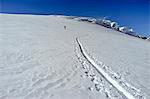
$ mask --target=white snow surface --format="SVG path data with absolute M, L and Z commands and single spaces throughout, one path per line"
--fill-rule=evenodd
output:
M 135 97 L 128 92 L 122 87 L 118 84 L 120 83 L 118 83 L 112 78 L 101 68 L 100 67 L 99 65 L 95 63 L 93 59 L 91 58 L 90 57 L 86 52 L 83 47 L 83 44 L 82 46 L 80 42 L 77 38 L 77 41 L 80 47 L 81 51 L 85 57 L 89 62 L 89 64 L 90 62 L 92 66 L 93 65 L 99 72 L 102 76 L 104 76 L 105 79 L 119 91 L 125 96 L 129 99 L 135 99 Z
M 48 15 L 28 15 L 6 14 L 0 14 L 0 99 L 108 99 L 106 98 L 115 99 L 125 99 L 130 98 L 125 95 L 130 95 L 137 99 L 149 99 L 150 97 L 150 42 L 146 40 L 139 39 L 116 31 L 108 28 L 103 27 L 98 25 L 85 22 L 81 22 L 74 20 L 67 19 L 66 16 Z M 89 57 L 93 62 L 100 70 L 105 72 L 106 74 L 112 80 L 107 80 L 107 78 L 96 70 L 85 58 L 80 50 L 79 46 L 77 45 L 76 38 L 80 38 L 80 43 L 83 45 L 87 52 L 86 52 Z M 119 85 L 113 85 L 114 83 Z M 122 93 L 119 92 L 121 89 Z M 66 29 L 63 27 L 66 26 Z M 119 86 L 118 88 L 115 86 Z

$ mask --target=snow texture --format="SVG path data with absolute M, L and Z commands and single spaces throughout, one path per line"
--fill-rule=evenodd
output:
M 89 22 L 81 22 L 74 20 L 68 20 L 78 18 L 73 16 L 71 17 L 66 16 L 50 15 L 34 15 L 0 14 L 0 99 L 109 99 L 125 99 L 129 98 L 142 99 L 150 99 L 150 60 L 150 44 L 148 40 L 144 40 L 133 37 L 119 32 L 109 28 L 104 27 L 96 24 L 95 25 L 96 20 L 91 17 Z M 81 48 L 77 42 L 75 38 L 80 38 L 80 46 L 83 45 L 84 52 L 85 53 L 81 52 Z M 90 24 L 92 21 L 94 24 Z

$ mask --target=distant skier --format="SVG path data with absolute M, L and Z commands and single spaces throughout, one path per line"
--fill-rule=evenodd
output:
M 67 27 L 65 25 L 64 27 L 65 31 Z

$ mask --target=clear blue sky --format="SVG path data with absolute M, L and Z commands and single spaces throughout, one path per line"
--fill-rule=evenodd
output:
M 150 17 L 150 1 L 148 0 L 0 0 L 0 12 L 7 13 L 21 13 L 40 14 L 59 14 L 72 15 L 83 16 L 102 17 L 108 17 L 108 19 L 111 19 L 118 22 L 119 24 L 124 25 L 131 27 L 137 32 L 141 34 L 141 35 L 150 36 Z

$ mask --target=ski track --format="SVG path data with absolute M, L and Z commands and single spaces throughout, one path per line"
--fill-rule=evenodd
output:
M 135 98 L 141 99 L 145 99 L 145 98 L 142 94 L 141 96 L 141 91 L 138 89 L 137 89 L 129 84 L 123 81 L 119 81 L 119 84 L 116 80 L 112 79 L 114 78 L 116 79 L 120 76 L 118 75 L 112 71 L 110 71 L 112 70 L 106 71 L 110 68 L 106 66 L 101 62 L 100 65 L 102 65 L 102 64 L 104 65 L 103 69 L 101 68 L 100 67 L 98 63 L 97 65 L 97 61 L 95 62 L 93 58 L 93 57 L 90 56 L 83 47 L 78 38 L 76 38 L 76 41 L 79 47 L 79 49 L 81 53 L 88 62 L 102 75 L 103 78 L 104 76 L 104 80 L 105 79 L 113 86 L 118 90 L 118 92 L 124 96 L 129 99 L 137 99 Z M 129 89 L 133 91 L 132 92 L 135 94 L 133 96 L 130 92 L 126 91 Z M 86 67 L 83 66 L 83 68 L 86 68 Z M 80 58 L 80 55 L 76 55 L 79 56 Z M 89 68 L 87 68 L 87 69 L 89 70 Z M 111 76 L 109 74 L 110 72 Z M 78 52 L 77 54 L 79 54 Z M 80 61 L 81 63 L 81 60 Z M 104 69 L 106 70 L 103 70 Z M 96 89 L 96 86 L 95 87 Z M 110 95 L 109 96 L 110 98 Z

